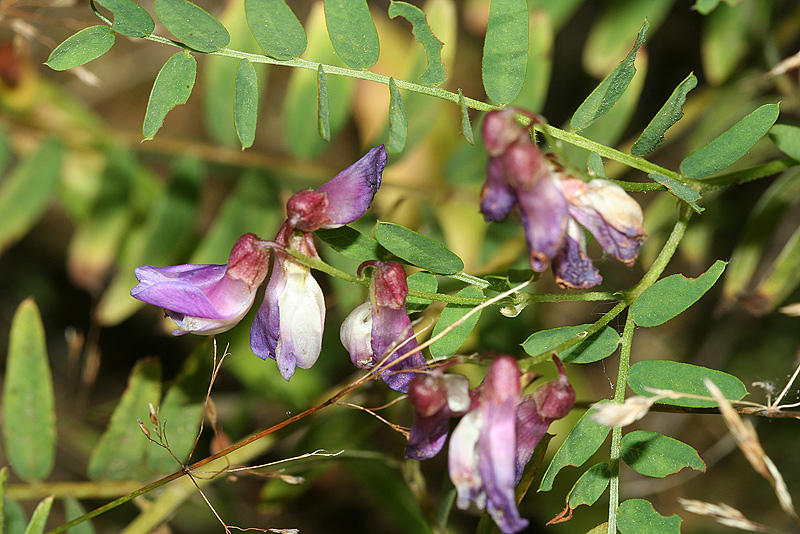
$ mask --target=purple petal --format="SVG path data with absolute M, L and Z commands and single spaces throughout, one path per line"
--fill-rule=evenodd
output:
M 586 254 L 585 249 L 585 241 L 582 230 L 574 221 L 570 219 L 565 248 L 553 260 L 553 270 L 556 281 L 562 287 L 573 289 L 585 289 L 593 287 L 602 282 L 602 277 Z
M 263 301 L 254 319 L 250 333 L 250 343 L 252 352 L 262 359 L 276 359 L 276 353 L 280 328 L 279 299 L 286 285 L 285 277 L 276 257 L 273 263 L 273 271 L 265 291 Z
M 546 421 L 542 419 L 537 410 L 536 404 L 532 396 L 524 396 L 517 408 L 516 415 L 516 425 L 515 429 L 516 435 L 515 484 L 519 482 L 525 467 L 530 460 L 535 449 L 549 427 L 551 421 Z
M 335 177 L 317 189 L 318 192 L 326 194 L 328 199 L 327 216 L 330 222 L 323 227 L 332 228 L 353 222 L 364 214 L 368 208 L 381 183 L 383 169 L 386 165 L 387 155 L 383 145 L 379 145 L 371 150 L 354 164 L 341 172 Z
M 478 442 L 478 467 L 487 498 L 486 508 L 502 532 L 507 533 L 518 532 L 528 526 L 528 521 L 520 517 L 515 500 L 516 452 L 516 411 L 520 398 L 519 370 L 515 360 L 507 355 L 494 360 L 489 367 L 484 384 L 481 407 L 484 412 L 484 419 Z
M 390 388 L 403 393 L 407 392 L 411 381 L 419 371 L 426 369 L 426 361 L 420 350 L 410 356 L 404 357 L 406 353 L 418 348 L 418 344 L 404 305 L 401 309 L 394 309 L 386 307 L 373 308 L 372 346 L 375 362 L 379 363 L 388 355 L 387 361 L 383 364 L 382 368 L 387 370 L 380 372 L 380 377 Z M 400 372 L 407 369 L 414 369 L 410 372 Z
M 449 424 L 450 414 L 448 409 L 444 408 L 430 417 L 419 417 L 415 416 L 410 431 L 409 440 L 405 450 L 405 458 L 409 459 L 422 460 L 429 459 L 437 455 L 441 450 L 446 440 L 449 429 Z
M 418 374 L 411 382 L 408 392 L 408 400 L 414 408 L 414 418 L 404 456 L 410 459 L 422 460 L 431 458 L 438 454 L 443 446 L 449 429 L 449 419 L 454 415 L 453 408 L 459 414 L 465 413 L 470 405 L 469 382 L 462 374 L 443 375 L 440 370 L 425 374 Z
M 483 186 L 481 197 L 480 210 L 484 217 L 485 221 L 501 222 L 507 218 L 516 203 L 516 199 L 514 191 L 507 181 L 503 168 L 502 158 L 498 157 L 491 157 L 487 165 L 487 178 Z
M 520 212 L 530 255 L 531 266 L 534 271 L 541 272 L 547 269 L 552 259 L 559 254 L 564 245 L 568 219 L 567 204 L 559 187 L 547 173 L 529 187 L 522 189 L 516 188 Z

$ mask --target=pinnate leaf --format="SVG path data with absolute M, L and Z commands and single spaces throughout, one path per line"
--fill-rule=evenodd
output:
M 700 213 L 705 209 L 697 204 L 697 201 L 702 197 L 699 193 L 690 187 L 671 178 L 655 173 L 650 173 L 648 176 L 655 181 L 665 186 L 676 197 L 690 205 L 695 212 Z
M 236 129 L 242 148 L 247 148 L 252 146 L 255 137 L 258 112 L 258 78 L 254 65 L 248 60 L 242 60 L 238 67 L 235 81 L 234 106 L 234 113 Z
M 427 58 L 427 68 L 419 78 L 420 83 L 428 85 L 438 85 L 446 81 L 446 74 L 441 55 L 443 44 L 434 34 L 428 24 L 425 14 L 421 9 L 406 2 L 398 1 L 392 1 L 389 7 L 388 12 L 390 18 L 403 17 L 412 24 L 412 31 L 417 41 L 424 46 Z
M 679 516 L 675 514 L 665 517 L 656 512 L 651 503 L 642 499 L 628 499 L 620 504 L 617 519 L 617 525 L 621 534 L 680 534 L 680 527 L 682 520 Z
M 697 179 L 710 176 L 732 165 L 748 152 L 763 136 L 769 132 L 779 115 L 779 108 L 777 104 L 765 104 L 742 119 L 707 145 L 687 156 L 680 164 L 680 171 L 690 178 Z
M 591 411 L 587 411 L 576 424 L 556 453 L 546 471 L 540 484 L 539 491 L 551 491 L 554 480 L 559 471 L 569 465 L 579 467 L 589 459 L 602 445 L 610 431 L 610 427 L 596 423 L 590 418 Z
M 630 52 L 592 92 L 578 108 L 572 118 L 569 126 L 575 130 L 581 130 L 591 125 L 614 106 L 628 87 L 636 72 L 634 65 L 637 52 L 644 42 L 649 23 L 645 20 L 640 30 L 633 48 Z
M 166 28 L 179 40 L 192 49 L 206 53 L 214 52 L 228 45 L 230 41 L 230 35 L 222 24 L 200 7 L 187 0 L 155 0 L 154 9 L 157 16 Z
M 3 393 L 3 404 L 2 408 L 3 424 L 2 428 L 6 454 L 16 475 L 28 482 L 38 482 L 48 477 L 54 466 L 56 443 L 55 406 L 51 372 L 48 361 L 45 333 L 38 307 L 30 297 L 18 306 L 11 323 Z
M 157 405 L 160 396 L 161 380 L 161 367 L 158 361 L 153 359 L 146 359 L 137 363 L 130 376 L 127 387 L 113 413 L 108 427 L 101 437 L 99 442 L 91 454 L 88 465 L 88 474 L 90 479 L 128 480 L 139 472 L 147 450 L 151 445 L 144 435 L 136 420 L 149 421 L 149 404 Z
M 35 151 L 28 155 L 8 177 L 0 185 L 0 221 L 0 253 L 27 233 L 46 209 L 57 183 L 61 170 L 62 146 L 54 137 L 43 141 Z
M 617 349 L 620 339 L 618 334 L 612 327 L 605 326 L 590 337 L 563 351 L 558 356 L 565 363 L 589 363 L 601 360 L 609 356 Z M 590 324 L 562 327 L 537 332 L 528 337 L 522 345 L 527 354 L 535 356 L 548 352 L 589 328 Z
M 665 142 L 664 133 L 683 116 L 683 108 L 688 92 L 697 85 L 697 80 L 694 74 L 690 74 L 675 89 L 664 105 L 646 127 L 641 135 L 631 148 L 631 154 L 638 156 L 643 156 L 655 150 Z
M 548 522 L 547 525 L 555 524 L 565 522 L 571 519 L 574 509 L 581 505 L 593 505 L 605 491 L 609 484 L 610 480 L 610 473 L 607 463 L 603 462 L 593 466 L 583 473 L 573 486 L 567 496 L 565 509 L 555 517 Z
M 197 65 L 195 59 L 186 52 L 181 51 L 170 57 L 161 69 L 154 83 L 147 106 L 143 127 L 143 135 L 145 140 L 151 140 L 162 126 L 167 113 L 175 106 L 185 104 L 188 100 L 195 82 Z
M 395 82 L 394 78 L 390 78 L 389 86 L 390 94 L 390 103 L 389 126 L 388 140 L 386 144 L 386 151 L 393 153 L 397 153 L 402 152 L 405 146 L 407 135 L 408 123 L 402 98 Z
M 660 325 L 680 314 L 701 298 L 716 282 L 722 274 L 727 263 L 718 259 L 706 272 L 696 278 L 687 278 L 680 274 L 668 276 L 658 281 L 643 292 L 631 307 L 631 315 L 638 326 L 651 327 Z
M 380 53 L 380 49 L 377 31 L 366 0 L 324 0 L 324 6 L 326 22 L 330 39 L 336 52 L 349 67 L 356 69 L 365 69 L 374 65 L 377 61 Z
M 769 135 L 772 140 L 779 150 L 796 160 L 800 161 L 800 127 L 781 124 L 775 124 L 769 131 Z
M 429 238 L 395 223 L 380 222 L 374 227 L 375 238 L 383 247 L 396 256 L 420 268 L 437 274 L 450 275 L 462 270 L 464 265 L 461 259 L 442 245 Z
M 85 514 L 86 511 L 82 504 L 76 498 L 69 496 L 64 496 L 65 519 L 69 521 L 73 520 Z M 74 526 L 69 529 L 69 534 L 95 534 L 96 532 L 90 520 L 87 520 Z
M 293 12 L 284 0 L 245 0 L 245 7 L 248 25 L 256 41 L 266 55 L 281 60 L 288 60 L 301 55 L 306 50 L 307 42 L 305 31 Z
M 84 29 L 72 35 L 54 49 L 47 60 L 46 65 L 55 70 L 60 71 L 80 66 L 101 56 L 111 49 L 115 41 L 114 34 L 108 26 L 102 25 L 96 25 Z
M 155 23 L 149 13 L 132 0 L 94 0 L 101 6 L 107 9 L 113 13 L 114 19 L 111 30 L 126 36 L 141 38 L 150 35 L 153 31 L 155 27 Z
M 518 95 L 525 81 L 528 55 L 528 36 L 529 14 L 526 0 L 492 0 L 483 51 L 482 68 L 482 80 L 487 95 L 493 102 L 503 105 L 512 102 Z
M 675 473 L 686 467 L 699 471 L 705 471 L 706 467 L 696 450 L 689 445 L 675 439 L 655 432 L 645 431 L 633 431 L 624 435 L 622 441 L 621 458 L 635 471 L 646 476 L 662 478 Z
M 728 400 L 734 401 L 739 400 L 747 394 L 746 386 L 735 376 L 716 370 L 690 364 L 665 360 L 646 360 L 638 362 L 631 366 L 629 374 L 628 384 L 635 393 L 645 396 L 653 396 L 652 390 L 669 390 L 681 393 L 708 397 L 708 391 L 703 382 L 706 378 L 715 383 L 720 389 Z M 682 398 L 676 399 L 666 398 L 658 401 L 659 403 L 679 406 L 705 408 L 711 408 L 717 406 L 716 401 L 690 398 Z
M 455 354 L 478 323 L 482 310 L 479 310 L 430 346 L 430 353 L 436 358 Z M 473 310 L 474 306 L 462 306 L 450 303 L 442 311 L 432 333 L 432 337 L 437 335 Z M 481 290 L 471 285 L 459 291 L 456 295 L 461 297 L 480 298 L 484 296 Z

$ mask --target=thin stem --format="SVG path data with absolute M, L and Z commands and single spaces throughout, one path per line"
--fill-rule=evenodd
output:
M 612 434 L 609 468 L 611 474 L 610 483 L 610 492 L 608 534 L 617 534 L 616 522 L 619 505 L 619 466 L 622 436 L 622 427 L 613 427 Z M 618 373 L 613 402 L 620 404 L 624 403 L 629 372 L 632 341 L 635 325 L 632 315 L 628 313 L 621 341 L 620 359 Z

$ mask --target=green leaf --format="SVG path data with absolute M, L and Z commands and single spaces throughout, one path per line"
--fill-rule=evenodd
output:
M 609 484 L 611 476 L 607 463 L 603 462 L 593 466 L 583 473 L 571 489 L 567 496 L 567 504 L 569 509 L 573 510 L 581 505 L 593 505 L 605 491 Z
M 699 193 L 690 187 L 675 180 L 665 176 L 655 173 L 650 173 L 648 176 L 653 180 L 667 187 L 674 196 L 690 205 L 695 212 L 700 213 L 705 209 L 697 204 L 697 201 L 702 197 Z
M 78 500 L 70 496 L 64 496 L 65 516 L 66 521 L 71 521 L 85 514 L 86 510 L 85 509 Z M 95 534 L 95 530 L 90 520 L 86 520 L 68 530 L 68 534 Z
M 6 486 L 8 475 L 8 467 L 4 467 L 0 468 L 0 534 L 4 534 L 4 529 L 6 521 L 5 507 L 6 497 L 5 499 Z
M 719 5 L 720 0 L 696 0 L 693 8 L 703 15 L 707 15 L 715 9 Z
M 34 511 L 25 531 L 24 534 L 43 534 L 50 512 L 54 498 L 52 495 L 44 499 L 39 503 Z
M 379 222 L 374 229 L 375 238 L 383 247 L 396 256 L 424 270 L 439 274 L 448 275 L 461 271 L 464 265 L 461 259 L 442 245 L 420 234 L 395 223 Z
M 775 145 L 780 150 L 795 160 L 800 160 L 800 127 L 781 124 L 775 124 L 769 131 L 769 135 Z
M 656 512 L 649 501 L 641 499 L 628 499 L 620 504 L 617 519 L 617 525 L 621 534 L 680 534 L 680 527 L 682 520 L 679 516 L 675 514 L 665 517 Z
M 319 229 L 314 234 L 335 250 L 344 256 L 359 261 L 375 260 L 386 261 L 394 259 L 391 253 L 375 240 L 368 236 L 349 226 L 344 226 L 334 229 Z
M 365 69 L 371 67 L 377 62 L 380 52 L 380 48 L 377 31 L 368 6 L 366 0 L 324 0 L 325 16 L 330 39 L 336 52 L 349 67 L 356 69 Z
M 0 221 L 0 253 L 27 233 L 45 211 L 57 184 L 61 168 L 62 146 L 55 138 L 48 138 L 32 153 L 28 155 L 8 177 L 0 184 Z
M 692 72 L 675 89 L 664 105 L 646 127 L 639 138 L 631 148 L 631 154 L 638 156 L 643 156 L 655 150 L 665 142 L 665 132 L 683 117 L 683 108 L 688 92 L 697 86 L 697 80 Z
M 522 90 L 513 102 L 514 106 L 536 112 L 542 111 L 549 89 L 553 64 L 554 28 L 554 21 L 544 12 L 542 7 L 530 8 L 530 15 L 528 37 L 528 54 L 525 78 Z M 563 0 L 565 4 L 569 0 Z
M 701 56 L 704 74 L 708 84 L 713 85 L 720 85 L 741 70 L 740 64 L 751 49 L 752 24 L 761 17 L 756 14 L 757 4 L 744 9 L 723 5 L 715 9 L 704 21 L 701 45 Z
M 329 99 L 328 94 L 327 76 L 325 72 L 322 64 L 319 64 L 317 71 L 318 105 L 318 128 L 320 137 L 326 141 L 330 141 L 331 136 Z
M 772 235 L 779 222 L 790 207 L 796 205 L 800 196 L 800 168 L 796 167 L 784 173 L 771 184 L 761 196 L 750 213 L 743 232 L 730 257 L 730 262 L 727 268 L 723 286 L 723 297 L 729 301 L 736 301 L 747 290 L 759 264 L 764 256 L 766 248 L 771 245 L 771 240 L 764 237 Z
M 460 112 L 461 110 L 461 133 L 470 144 L 474 146 L 474 137 L 472 127 L 469 116 L 468 109 L 465 103 L 462 90 L 458 89 Z
M 307 39 L 304 29 L 291 9 L 284 0 L 245 0 L 245 7 L 248 24 L 255 40 L 267 56 L 282 60 L 288 60 L 301 55 L 307 48 Z
M 405 146 L 408 128 L 408 124 L 404 106 L 400 93 L 393 78 L 390 78 L 389 84 L 390 96 L 389 131 L 386 146 L 386 150 L 391 153 L 397 153 L 402 152 Z
M 621 458 L 633 469 L 644 476 L 662 478 L 688 467 L 697 471 L 705 472 L 706 466 L 695 449 L 687 444 L 667 436 L 655 432 L 645 431 L 633 431 L 624 435 L 622 441 Z
M 687 278 L 680 274 L 675 274 L 659 280 L 640 295 L 631 307 L 631 315 L 638 326 L 651 327 L 660 325 L 680 314 L 701 298 L 716 282 L 722 274 L 727 263 L 718 259 L 706 272 L 696 278 Z
M 605 522 L 587 532 L 586 534 L 607 534 L 608 530 L 608 522 Z
M 68 38 L 54 49 L 45 64 L 54 70 L 61 71 L 76 67 L 89 62 L 101 56 L 110 50 L 115 41 L 114 34 L 107 25 L 96 25 L 81 30 Z
M 556 453 L 546 471 L 540 484 L 539 491 L 551 491 L 554 480 L 559 471 L 569 465 L 578 467 L 584 464 L 602 445 L 610 431 L 610 427 L 595 423 L 590 416 L 591 411 L 587 411 L 576 424 Z
M 638 51 L 644 42 L 649 23 L 645 20 L 640 30 L 633 48 L 630 52 L 592 92 L 578 108 L 571 119 L 570 126 L 573 130 L 581 130 L 589 126 L 601 117 L 615 105 L 627 88 L 636 73 L 634 62 Z
M 606 175 L 604 166 L 601 158 L 596 152 L 592 152 L 589 157 L 587 165 L 588 171 L 592 174 L 597 178 L 606 179 Z
M 243 149 L 252 146 L 255 137 L 258 112 L 258 78 L 255 68 L 249 60 L 242 60 L 239 64 L 236 76 L 235 87 L 235 99 L 234 114 L 237 134 Z
M 172 452 L 181 462 L 186 463 L 199 431 L 206 395 L 212 372 L 212 344 L 209 340 L 199 345 L 186 360 L 176 380 L 168 389 L 158 410 L 158 417 L 165 425 L 166 435 Z M 159 474 L 168 474 L 180 468 L 170 453 L 160 447 L 152 446 L 148 449 L 147 459 L 149 468 Z
M 718 386 L 726 398 L 732 401 L 741 400 L 747 393 L 745 385 L 735 376 L 716 370 L 680 362 L 661 360 L 648 360 L 638 362 L 631 366 L 629 375 L 628 384 L 633 391 L 639 395 L 648 396 L 655 395 L 648 390 L 670 390 L 683 393 L 708 397 L 708 392 L 704 384 L 704 379 L 708 378 Z M 664 398 L 658 401 L 659 403 L 687 407 L 712 408 L 717 406 L 717 401 L 687 398 L 675 399 Z
M 444 83 L 446 79 L 446 70 L 441 58 L 441 51 L 443 44 L 434 34 L 429 26 L 424 12 L 417 7 L 405 2 L 392 0 L 388 9 L 389 17 L 393 19 L 399 16 L 409 21 L 412 25 L 412 31 L 417 41 L 424 46 L 427 59 L 427 68 L 419 78 L 419 82 L 426 85 L 438 85 Z
M 482 80 L 488 98 L 499 105 L 511 103 L 518 95 L 525 81 L 528 55 L 528 34 L 529 16 L 526 0 L 493 0 L 491 4 L 483 51 L 482 68 Z
M 150 35 L 154 30 L 155 24 L 149 13 L 132 0 L 95 0 L 97 4 L 107 9 L 113 13 L 114 19 L 111 30 L 120 34 L 132 37 L 141 38 Z
M 143 135 L 145 140 L 152 140 L 157 132 L 162 126 L 167 113 L 175 106 L 185 104 L 188 100 L 195 82 L 197 65 L 195 59 L 185 51 L 181 51 L 170 57 L 159 72 L 152 88 L 148 102 L 143 127 Z
M 54 467 L 56 447 L 55 405 L 51 373 L 48 361 L 45 333 L 40 314 L 35 302 L 29 297 L 18 306 L 11 324 L 3 394 L 3 434 L 6 454 L 16 475 L 28 482 L 38 482 L 47 478 Z
M 197 51 L 206 53 L 215 52 L 229 44 L 230 40 L 230 35 L 223 25 L 203 9 L 188 0 L 154 0 L 154 10 L 158 18 L 162 23 L 180 42 Z
M 137 422 L 137 418 L 149 423 L 149 404 L 157 405 L 160 396 L 161 382 L 161 365 L 156 359 L 146 359 L 138 362 L 130 375 L 127 387 L 113 413 L 108 427 L 90 456 L 87 471 L 90 479 L 121 480 L 129 480 L 141 474 L 140 468 L 146 452 L 152 445 L 143 434 Z
M 563 351 L 558 356 L 565 363 L 589 363 L 601 360 L 611 355 L 618 347 L 620 338 L 617 332 L 610 326 L 605 326 L 590 337 Z M 522 346 L 529 355 L 534 356 L 549 352 L 561 344 L 585 331 L 592 324 L 582 324 L 584 325 L 561 327 L 537 332 L 531 335 L 523 342 Z
M 680 164 L 680 171 L 690 178 L 697 179 L 710 176 L 732 165 L 748 152 L 770 129 L 777 120 L 779 113 L 779 108 L 777 104 L 767 104 L 760 107 L 742 119 L 707 145 L 687 156 Z
M 482 310 L 480 310 L 468 318 L 461 324 L 454 328 L 442 338 L 431 344 L 429 348 L 432 356 L 438 358 L 455 354 L 478 323 Z M 437 335 L 471 311 L 475 306 L 461 306 L 450 303 L 443 310 L 431 334 L 432 338 Z M 485 295 L 481 290 L 473 286 L 469 286 L 457 292 L 456 296 L 474 298 L 481 298 Z
M 436 278 L 432 273 L 425 271 L 419 271 L 411 274 L 407 278 L 407 282 L 409 290 L 413 289 L 433 293 L 437 291 L 438 287 L 438 282 Z M 406 308 L 408 313 L 418 312 L 428 307 L 432 301 L 431 300 L 410 296 L 406 300 Z

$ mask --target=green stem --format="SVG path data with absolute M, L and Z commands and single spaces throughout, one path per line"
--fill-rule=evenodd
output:
M 127 494 L 141 487 L 141 483 L 137 481 L 100 481 L 96 482 L 49 482 L 34 484 L 11 484 L 6 489 L 6 496 L 15 501 L 32 500 L 38 500 L 51 495 L 57 498 L 66 497 L 72 497 L 78 499 L 92 499 L 113 497 Z
M 608 523 L 608 534 L 617 534 L 616 522 L 619 505 L 619 464 L 621 449 L 622 427 L 614 427 L 612 431 L 612 437 L 610 454 L 609 469 L 611 475 L 610 482 L 610 495 Z M 625 401 L 627 382 L 629 373 L 631 348 L 635 324 L 630 313 L 628 313 L 621 341 L 620 360 L 617 381 L 615 387 L 614 402 L 621 404 Z

